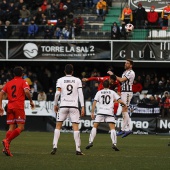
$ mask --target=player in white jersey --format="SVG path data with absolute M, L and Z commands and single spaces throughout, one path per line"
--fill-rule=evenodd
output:
M 82 84 L 80 79 L 73 76 L 73 65 L 69 64 L 68 63 L 65 67 L 65 72 L 66 76 L 63 77 L 58 79 L 57 82 L 56 88 L 57 88 L 55 96 L 54 105 L 54 110 L 57 114 L 56 123 L 56 127 L 54 132 L 53 145 L 53 149 L 51 152 L 52 155 L 56 154 L 58 142 L 60 135 L 60 131 L 64 120 L 66 120 L 68 116 L 71 120 L 74 133 L 73 132 L 76 148 L 76 155 L 85 155 L 81 152 L 80 147 L 81 143 L 80 136 L 79 127 L 79 123 L 80 115 L 78 107 L 78 103 L 80 100 L 81 110 L 81 116 L 84 116 L 84 98 L 82 90 Z M 60 96 L 60 103 L 58 107 L 58 102 Z
M 131 100 L 133 96 L 133 93 L 132 88 L 133 82 L 135 78 L 135 73 L 132 69 L 133 65 L 133 61 L 131 59 L 127 59 L 124 66 L 125 70 L 122 75 L 122 77 L 118 77 L 117 75 L 117 80 L 121 82 L 122 83 L 121 88 L 121 97 L 122 101 L 127 105 L 126 109 L 124 106 L 122 109 L 123 120 L 122 124 L 121 131 L 118 132 L 117 135 L 118 136 L 122 135 L 122 139 L 123 138 L 127 136 L 132 133 L 132 129 L 131 118 L 129 116 L 128 111 L 128 107 L 130 104 Z
M 114 105 L 114 101 L 116 101 L 120 103 L 123 107 L 126 107 L 125 103 L 121 100 L 119 95 L 114 91 L 109 89 L 109 82 L 110 81 L 106 80 L 103 83 L 103 87 L 105 88 L 101 90 L 96 93 L 92 107 L 91 116 L 92 119 L 96 119 L 94 120 L 94 124 L 89 137 L 89 143 L 86 148 L 87 149 L 88 149 L 93 146 L 93 142 L 97 132 L 97 130 L 99 123 L 104 122 L 108 123 L 109 125 L 111 134 L 110 135 L 112 142 L 112 147 L 115 151 L 119 151 L 119 150 L 116 146 L 117 142 L 117 138 L 115 128 L 116 121 L 114 116 L 113 109 Z M 97 102 L 99 103 L 96 118 L 95 117 L 94 113 Z

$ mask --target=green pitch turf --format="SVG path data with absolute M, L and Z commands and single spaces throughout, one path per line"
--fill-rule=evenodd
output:
M 130 135 L 123 139 L 120 137 L 118 137 L 118 145 L 117 145 L 120 150 L 119 152 L 115 152 L 111 147 L 111 142 L 109 134 L 97 134 L 94 142 L 94 146 L 88 150 L 84 149 L 88 143 L 89 134 L 81 133 L 82 151 L 86 154 L 83 156 L 79 156 L 75 155 L 75 147 L 72 133 L 61 133 L 57 151 L 56 155 L 50 155 L 52 148 L 53 132 L 24 132 L 11 143 L 11 151 L 14 156 L 9 158 L 2 153 L 0 155 L 0 169 L 3 170 L 170 170 L 170 146 L 167 145 L 170 141 L 170 136 L 146 135 Z M 5 135 L 5 131 L 0 131 L 0 138 L 3 139 Z M 1 147 L 2 150 L 2 144 Z

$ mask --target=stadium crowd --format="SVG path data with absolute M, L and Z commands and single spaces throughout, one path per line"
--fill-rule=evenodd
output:
M 146 70 L 141 72 L 141 70 L 136 72 L 136 77 L 133 86 L 134 98 L 131 103 L 144 103 L 148 105 L 159 106 L 162 108 L 162 116 L 169 114 L 170 102 L 170 76 L 168 71 L 162 74 L 159 74 L 155 72 L 150 71 L 146 69 Z M 55 63 L 54 64 L 38 66 L 29 66 L 27 65 L 23 66 L 25 73 L 23 77 L 28 83 L 31 87 L 32 96 L 34 100 L 43 101 L 41 100 L 53 101 L 56 87 L 56 80 L 60 77 L 64 75 L 64 74 L 61 70 L 64 68 L 62 63 L 59 64 Z M 83 70 L 80 68 L 78 62 L 75 66 L 75 76 L 79 77 L 80 79 L 84 78 L 93 77 L 107 76 L 107 71 L 112 69 L 111 66 L 104 68 L 101 70 L 99 66 L 93 67 L 86 65 Z M 88 82 L 82 82 L 85 101 L 92 101 L 98 89 L 99 82 L 95 81 L 90 81 Z M 0 88 L 2 88 L 6 82 L 13 78 L 11 67 L 12 69 L 11 64 L 7 65 L 6 64 L 0 68 Z M 143 95 L 142 99 L 138 97 L 142 94 Z M 143 91 L 146 94 L 144 96 Z M 119 72 L 115 74 L 120 74 Z M 136 100 L 136 96 L 137 98 L 139 100 Z M 6 98 L 7 100 L 7 95 Z

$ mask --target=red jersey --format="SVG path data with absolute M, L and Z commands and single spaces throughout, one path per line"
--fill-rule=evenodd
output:
M 109 80 L 110 78 L 110 76 L 107 76 L 103 77 L 92 77 L 88 78 L 88 81 L 92 81 L 93 80 L 101 82 L 100 83 L 98 87 L 98 90 L 102 90 L 104 87 L 103 88 L 103 83 L 105 80 Z M 113 90 L 117 87 L 118 92 L 121 92 L 121 86 L 118 80 L 117 80 L 113 83 L 115 84 L 111 84 L 110 89 Z
M 24 89 L 29 89 L 30 91 L 30 88 L 28 84 L 25 80 L 20 77 L 13 77 L 15 78 L 8 82 L 7 82 L 5 86 L 3 87 L 2 91 L 8 94 L 8 108 L 11 109 L 17 108 L 18 109 L 24 109 L 25 94 Z

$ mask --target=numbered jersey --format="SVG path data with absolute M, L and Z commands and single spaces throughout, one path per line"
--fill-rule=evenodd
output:
M 95 96 L 94 101 L 95 99 L 98 103 L 98 109 L 97 114 L 99 114 L 112 115 L 113 117 L 113 110 L 114 104 L 114 100 L 116 100 L 120 99 L 120 97 L 117 93 L 112 90 L 108 89 L 105 89 L 98 91 Z
M 24 89 L 29 89 L 30 91 L 30 88 L 28 84 L 25 80 L 20 77 L 13 77 L 15 78 L 8 82 L 7 82 L 5 86 L 3 87 L 2 92 L 3 90 L 6 94 L 7 92 L 8 98 L 8 108 L 11 109 L 15 108 L 20 109 L 24 109 L 24 105 L 25 95 Z
M 67 107 L 78 108 L 78 104 L 79 92 L 78 92 L 80 89 L 82 93 L 82 84 L 80 79 L 70 75 L 68 75 L 63 77 L 59 79 L 58 79 L 56 87 L 61 89 L 60 104 L 60 108 L 63 107 Z M 81 101 L 83 100 L 81 99 L 80 99 Z

